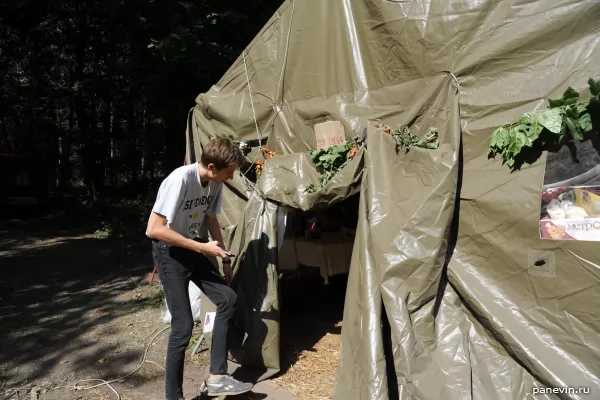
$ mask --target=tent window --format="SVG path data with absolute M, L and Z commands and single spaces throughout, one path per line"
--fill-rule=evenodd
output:
M 541 198 L 540 235 L 541 239 L 557 240 L 600 241 L 600 155 L 591 142 L 576 143 L 571 148 L 565 147 L 557 153 L 548 153 Z

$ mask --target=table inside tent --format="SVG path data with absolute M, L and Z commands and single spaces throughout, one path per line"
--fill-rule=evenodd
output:
M 312 267 L 320 269 L 320 274 L 328 284 L 329 277 L 341 274 L 345 274 L 349 272 L 354 242 L 354 236 L 349 236 L 342 233 L 332 233 L 326 232 L 318 239 L 295 238 L 291 237 L 284 238 L 279 254 L 279 271 L 296 271 L 302 266 Z

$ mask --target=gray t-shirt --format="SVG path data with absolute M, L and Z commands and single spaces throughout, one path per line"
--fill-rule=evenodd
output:
M 156 201 L 152 211 L 166 217 L 168 227 L 184 236 L 192 239 L 198 236 L 198 232 L 202 225 L 206 213 L 212 217 L 221 212 L 221 201 L 222 185 L 211 181 L 204 187 L 200 183 L 198 163 L 185 165 L 174 170 L 162 183 L 159 189 Z

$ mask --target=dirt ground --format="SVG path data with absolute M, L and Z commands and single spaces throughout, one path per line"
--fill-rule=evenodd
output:
M 60 391 L 60 399 L 101 398 L 112 395 L 106 386 L 93 391 L 51 390 L 56 387 L 73 385 L 86 378 L 117 378 L 136 368 L 141 362 L 146 346 L 155 334 L 167 326 L 161 321 L 162 303 L 160 285 L 148 283 L 147 276 L 152 270 L 152 262 L 147 251 L 124 255 L 121 244 L 101 238 L 85 228 L 62 227 L 60 220 L 32 222 L 4 221 L 0 231 L 0 294 L 0 334 L 2 338 L 2 351 L 0 355 L 0 394 L 10 388 L 25 388 L 37 387 L 48 392 L 39 398 L 51 398 Z M 139 385 L 162 376 L 162 371 L 156 364 L 146 363 L 127 382 Z M 147 359 L 163 365 L 167 330 L 155 340 L 148 352 Z M 99 382 L 83 382 L 80 386 L 91 386 Z
M 87 390 L 73 390 L 75 383 L 81 388 L 97 385 L 101 381 L 81 381 L 87 379 L 115 380 L 136 371 L 123 381 L 111 384 L 123 400 L 151 400 L 163 398 L 163 368 L 169 327 L 161 321 L 164 304 L 159 282 L 149 285 L 148 279 L 153 267 L 149 245 L 128 246 L 118 240 L 101 238 L 82 223 L 38 219 L 34 221 L 0 221 L 0 399 L 4 400 L 8 390 L 23 388 L 12 399 L 29 399 L 31 388 L 40 388 L 39 400 L 95 399 L 99 400 L 117 399 L 117 395 L 105 385 Z M 330 399 L 336 371 L 345 286 L 344 282 L 323 286 L 320 277 L 314 273 L 300 279 L 283 279 L 282 320 L 282 371 L 274 381 L 303 399 Z M 185 398 L 193 398 L 204 374 L 208 351 L 187 360 Z M 301 372 L 325 357 L 328 361 L 317 382 L 308 377 L 316 374 Z M 199 335 L 196 328 L 190 349 Z M 140 366 L 147 348 L 146 363 Z

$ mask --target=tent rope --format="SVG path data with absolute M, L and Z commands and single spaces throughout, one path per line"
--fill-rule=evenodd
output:
M 449 70 L 448 72 L 453 79 L 453 81 L 457 89 L 460 90 L 460 84 L 457 77 L 451 72 Z
M 284 74 L 286 69 L 289 47 L 289 40 L 290 38 L 293 19 L 295 7 L 295 0 L 294 0 L 292 4 L 292 8 L 290 18 L 287 36 L 286 41 L 286 48 L 284 58 L 282 63 L 282 67 L 280 75 L 279 83 L 277 91 L 277 95 L 279 98 L 277 102 L 281 104 L 283 101 L 283 90 L 282 86 L 284 79 Z
M 253 114 L 259 145 L 262 149 L 262 136 L 259 129 L 255 111 L 250 83 L 249 74 L 247 66 L 246 59 L 245 50 L 241 53 L 243 54 L 243 58 L 248 89 L 249 91 Z

